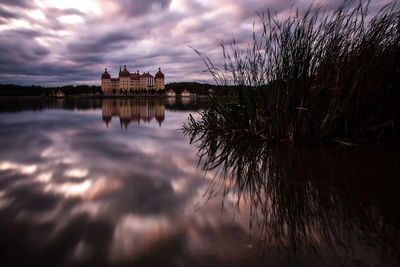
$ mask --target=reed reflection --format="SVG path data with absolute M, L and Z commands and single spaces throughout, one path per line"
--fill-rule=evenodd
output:
M 398 156 L 330 147 L 320 148 L 277 145 L 241 140 L 226 139 L 220 136 L 216 137 L 209 133 L 186 130 L 185 132 L 197 146 L 200 166 L 205 170 L 216 174 L 207 194 L 210 199 L 219 193 L 223 195 L 223 206 L 232 203 L 239 210 L 245 210 L 243 206 L 250 206 L 250 226 L 255 235 L 267 249 L 277 247 L 290 255 L 300 256 L 305 252 L 313 251 L 326 260 L 326 253 L 339 255 L 338 265 L 341 259 L 363 246 L 364 253 L 370 249 L 385 266 L 398 264 L 399 230 L 400 215 L 397 192 L 400 174 Z M 364 259 L 368 258 L 369 254 L 364 254 Z
M 145 122 L 149 122 L 154 119 L 158 122 L 160 127 L 165 118 L 165 108 L 164 104 L 161 100 L 157 99 L 147 99 L 106 99 L 102 101 L 102 118 L 108 128 L 108 124 L 112 121 L 112 117 L 119 117 L 120 121 L 121 127 L 123 126 L 127 129 L 128 125 L 132 122 L 140 124 L 140 121 Z

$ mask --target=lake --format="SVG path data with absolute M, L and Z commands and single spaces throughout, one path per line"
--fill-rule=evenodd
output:
M 193 141 L 180 130 L 190 113 L 195 117 L 203 104 L 197 99 L 179 99 L 138 98 L 129 100 L 117 99 L 77 99 L 0 101 L 0 266 L 299 266 L 398 266 L 400 262 L 399 237 L 400 214 L 399 203 L 400 158 L 398 153 L 359 148 L 350 148 L 335 146 L 313 146 L 273 145 L 217 139 L 207 136 L 199 136 Z

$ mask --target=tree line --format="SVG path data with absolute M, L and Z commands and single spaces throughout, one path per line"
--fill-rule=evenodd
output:
M 68 85 L 60 87 L 44 87 L 35 85 L 27 86 L 23 86 L 11 84 L 0 84 L 0 96 L 49 96 L 56 93 L 60 90 L 66 95 L 94 94 L 101 94 L 101 86 L 78 85 L 76 86 L 72 85 Z M 212 89 L 214 94 L 218 94 L 223 95 L 229 92 L 232 88 L 231 86 L 213 85 L 214 84 L 191 82 L 173 82 L 165 85 L 165 90 L 161 91 L 163 93 L 172 89 L 177 93 L 175 94 L 181 94 L 185 89 L 193 94 L 200 95 L 209 95 L 209 89 Z M 122 89 L 120 90 L 115 90 L 115 93 L 119 92 L 122 94 Z M 157 93 L 154 90 L 153 94 Z M 143 94 L 145 92 L 140 92 Z
M 209 93 L 209 89 L 212 89 L 214 94 L 221 94 L 221 95 L 226 93 L 231 89 L 232 89 L 230 86 L 216 85 L 206 83 L 200 84 L 202 83 L 192 82 L 174 82 L 165 85 L 165 89 L 167 92 L 172 89 L 177 93 L 175 94 L 181 94 L 185 89 L 191 93 L 195 93 L 197 95 L 208 95 Z
M 49 96 L 55 93 L 60 90 L 66 95 L 92 94 L 100 93 L 101 89 L 101 86 L 78 85 L 76 86 L 72 85 L 68 85 L 60 87 L 45 87 L 33 85 L 29 86 L 23 86 L 11 84 L 0 84 L 0 96 Z

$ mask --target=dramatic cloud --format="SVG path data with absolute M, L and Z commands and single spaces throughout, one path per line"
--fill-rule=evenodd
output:
M 32 7 L 32 1 L 26 0 L 2 0 L 2 4 L 12 6 L 28 7 Z
M 106 66 L 115 77 L 120 65 L 127 65 L 130 71 L 140 70 L 155 73 L 160 66 L 166 75 L 166 82 L 183 81 L 211 81 L 210 75 L 203 71 L 205 67 L 191 47 L 195 48 L 205 53 L 216 62 L 222 62 L 222 56 L 219 41 L 229 42 L 234 36 L 238 43 L 246 44 L 250 38 L 254 20 L 258 20 L 257 13 L 269 9 L 283 16 L 295 8 L 306 9 L 311 3 L 325 5 L 329 10 L 336 7 L 342 2 L 335 0 L 321 0 L 317 1 L 303 0 L 251 0 L 247 1 L 221 0 L 217 1 L 205 0 L 55 0 L 2 0 L 0 4 L 0 47 L 2 54 L 0 61 L 0 83 L 53 85 L 74 84 L 99 84 L 101 74 Z M 390 1 L 386 0 L 373 0 L 370 8 L 375 9 Z
M 168 7 L 171 1 L 169 0 L 137 0 L 133 1 L 129 0 L 118 0 L 114 2 L 118 2 L 120 6 L 122 12 L 127 13 L 125 14 L 136 16 L 145 15 L 152 10 L 157 9 L 163 9 Z
M 178 130 L 188 113 L 165 110 L 166 120 L 161 129 L 155 120 L 130 125 L 127 130 L 122 130 L 117 119 L 113 120 L 107 129 L 102 119 L 102 109 L 87 111 L 75 115 L 79 111 L 46 109 L 45 115 L 27 111 L 10 114 L 0 113 L 0 138 L 2 145 L 0 152 L 0 234 L 2 242 L 15 245 L 5 247 L 0 253 L 3 262 L 14 260 L 16 250 L 23 260 L 39 264 L 42 259 L 46 259 L 46 264 L 57 265 L 57 262 L 89 259 L 96 262 L 135 260 L 161 242 L 173 242 L 169 239 L 177 233 L 184 238 L 181 245 L 186 246 L 204 240 L 231 233 L 230 227 L 236 226 L 235 239 L 240 234 L 246 239 L 249 235 L 247 226 L 242 227 L 231 220 L 233 215 L 227 210 L 221 215 L 220 198 L 203 205 L 199 198 L 210 182 L 197 167 L 196 147 L 188 144 Z M 134 107 L 145 108 L 158 103 L 146 101 Z M 132 102 L 116 101 L 116 106 Z M 106 100 L 99 103 L 101 107 L 111 102 Z M 56 107 L 62 107 L 65 102 L 56 102 Z M 36 252 L 28 253 L 27 247 Z

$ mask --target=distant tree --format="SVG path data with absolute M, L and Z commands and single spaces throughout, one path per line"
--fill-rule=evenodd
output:
M 33 85 L 29 86 L 22 86 L 10 84 L 0 85 L 0 96 L 49 96 L 58 91 L 59 90 L 63 91 L 67 95 L 81 94 L 85 94 L 101 92 L 101 87 L 97 86 L 77 85 L 79 86 L 68 85 L 60 87 L 46 87 L 48 88 Z

